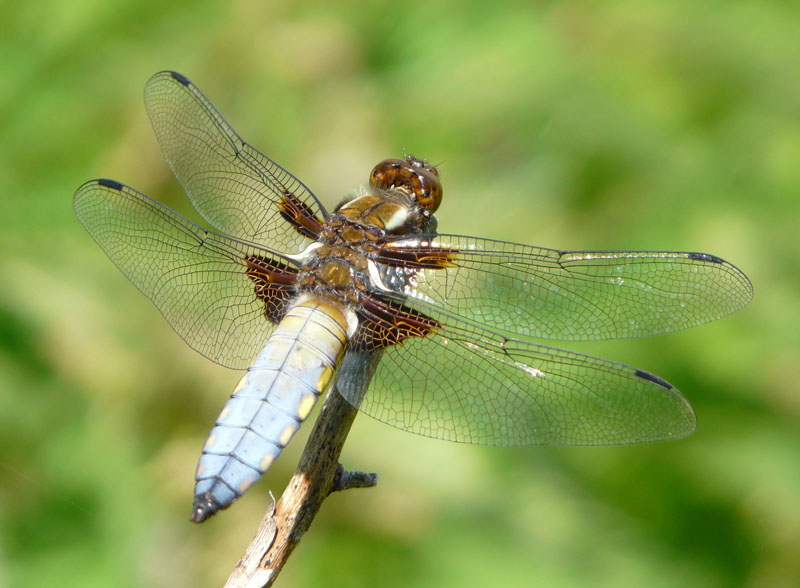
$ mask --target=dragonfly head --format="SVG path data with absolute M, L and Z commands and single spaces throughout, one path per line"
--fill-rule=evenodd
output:
M 407 154 L 404 159 L 392 158 L 384 160 L 374 167 L 370 175 L 370 186 L 382 190 L 390 190 L 394 188 L 406 188 L 412 195 L 415 203 L 424 217 L 430 217 L 439 207 L 442 197 L 442 188 L 436 167 L 422 160 Z

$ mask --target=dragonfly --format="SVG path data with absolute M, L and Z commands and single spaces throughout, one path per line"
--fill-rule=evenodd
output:
M 439 439 L 486 445 L 615 445 L 678 439 L 693 433 L 697 422 L 691 405 L 673 385 L 655 374 L 623 364 L 541 344 L 537 340 L 585 341 L 644 337 L 673 332 L 716 320 L 744 307 L 752 299 L 753 287 L 744 273 L 722 258 L 707 253 L 663 251 L 568 251 L 439 232 L 436 212 L 443 194 L 438 168 L 414 156 L 386 159 L 373 168 L 366 187 L 329 211 L 299 179 L 244 141 L 189 78 L 167 70 L 153 76 L 145 86 L 145 104 L 163 154 L 196 210 L 217 232 L 203 228 L 141 192 L 110 179 L 96 179 L 83 184 L 74 194 L 73 207 L 80 222 L 121 271 L 153 302 L 176 332 L 195 350 L 222 366 L 245 371 L 211 430 L 198 463 L 191 520 L 199 523 L 235 501 L 268 470 L 309 414 L 322 393 L 332 387 L 361 412 L 403 430 Z

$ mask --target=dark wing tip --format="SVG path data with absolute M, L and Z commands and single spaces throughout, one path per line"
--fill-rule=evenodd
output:
M 724 260 L 716 256 L 709 254 L 697 252 L 690 252 L 687 256 L 690 260 L 702 261 L 712 263 L 723 264 Z
M 731 312 L 747 305 L 753 296 L 753 287 L 748 277 L 738 268 L 732 264 L 717 256 L 705 253 L 697 252 L 690 252 L 686 254 L 687 259 L 697 261 L 714 264 L 725 267 L 726 271 L 736 276 L 739 287 L 735 293 L 738 297 L 738 305 L 734 308 L 732 308 Z
M 181 84 L 188 87 L 191 83 L 189 79 L 183 75 L 177 72 L 173 71 L 168 71 L 169 75 L 174 79 Z
M 99 179 L 95 181 L 98 185 L 109 188 L 114 190 L 121 191 L 123 187 L 121 183 L 114 180 L 108 179 Z
M 203 522 L 220 510 L 220 504 L 213 498 L 209 492 L 206 492 L 195 496 L 190 521 L 198 524 Z
M 637 369 L 634 375 L 638 377 L 651 382 L 667 390 L 672 390 L 673 386 L 668 382 L 660 377 L 648 372 L 641 370 Z
M 669 416 L 668 422 L 662 423 L 659 429 L 661 431 L 659 435 L 648 440 L 657 441 L 663 441 L 681 439 L 689 436 L 696 430 L 697 422 L 694 410 L 688 401 L 677 389 L 664 379 L 652 373 L 636 369 L 633 375 L 654 384 L 667 391 L 668 396 L 661 396 L 665 400 L 670 397 L 669 411 L 665 413 Z M 667 410 L 666 405 L 662 409 Z

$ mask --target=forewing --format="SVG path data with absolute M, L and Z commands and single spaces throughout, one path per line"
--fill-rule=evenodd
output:
M 266 341 L 274 326 L 268 319 L 265 300 L 275 303 L 291 295 L 295 269 L 284 259 L 264 249 L 243 243 L 203 229 L 165 206 L 126 186 L 110 180 L 93 180 L 80 187 L 75 195 L 73 203 L 77 217 L 94 239 L 120 269 L 156 306 L 179 335 L 194 349 L 210 359 L 227 367 L 242 369 L 247 366 Z M 259 286 L 259 280 L 278 283 Z M 259 269 L 258 275 L 252 276 L 256 265 Z M 260 286 L 261 298 L 255 294 Z M 270 280 L 260 278 L 269 274 Z
M 154 75 L 145 87 L 145 103 L 164 156 L 198 212 L 212 225 L 224 233 L 287 253 L 298 253 L 313 237 L 313 230 L 327 214 L 312 192 L 292 174 L 243 141 L 196 86 L 181 74 L 165 71 Z M 295 221 L 290 220 L 293 215 L 300 215 Z
M 412 336 L 376 352 L 383 354 L 378 363 L 366 364 L 361 370 L 372 376 L 368 391 L 361 397 L 357 386 L 350 386 L 347 377 L 337 381 L 337 387 L 350 402 L 372 417 L 404 430 L 441 439 L 486 445 L 608 445 L 638 443 L 680 438 L 690 434 L 695 428 L 694 412 L 686 399 L 670 384 L 654 375 L 625 365 L 567 351 L 507 338 L 497 333 L 468 325 L 436 312 L 428 312 L 427 325 L 438 324 L 424 336 Z M 354 344 L 347 353 L 360 353 Z
M 752 287 L 746 276 L 733 265 L 715 256 L 700 253 L 652 251 L 562 251 L 455 235 L 440 235 L 427 238 L 404 238 L 384 243 L 377 260 L 385 286 L 413 301 L 422 301 L 468 321 L 484 324 L 504 332 L 535 338 L 566 340 L 595 340 L 649 336 L 681 330 L 723 317 L 745 306 L 752 297 Z

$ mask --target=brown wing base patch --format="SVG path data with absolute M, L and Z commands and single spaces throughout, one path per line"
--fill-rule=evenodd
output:
M 456 258 L 459 250 L 426 246 L 423 242 L 418 248 L 398 248 L 385 245 L 381 245 L 376 260 L 387 265 L 399 266 L 405 269 L 443 269 L 455 265 Z
M 316 240 L 319 236 L 322 229 L 323 223 L 314 213 L 312 209 L 295 195 L 287 190 L 283 194 L 283 198 L 277 204 L 282 218 L 292 225 L 297 232 L 303 236 L 312 240 Z
M 252 255 L 244 257 L 247 267 L 245 274 L 254 284 L 254 290 L 257 297 L 265 304 L 265 315 L 272 323 L 278 323 L 287 311 L 289 302 L 297 295 L 296 287 L 297 275 L 297 269 L 291 267 L 269 258 L 261 256 Z
M 364 296 L 360 309 L 356 311 L 359 316 L 359 327 L 350 342 L 350 348 L 357 351 L 374 351 L 398 344 L 409 337 L 425 337 L 433 330 L 439 326 L 439 322 L 422 313 L 398 303 Z

